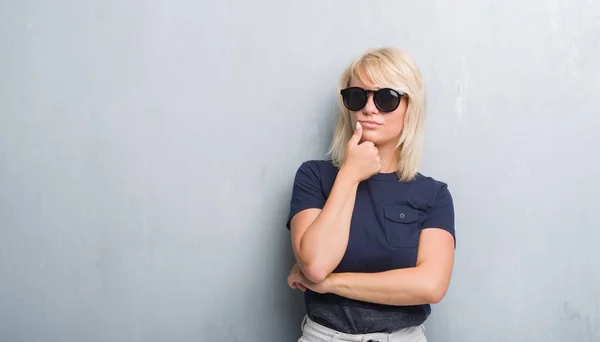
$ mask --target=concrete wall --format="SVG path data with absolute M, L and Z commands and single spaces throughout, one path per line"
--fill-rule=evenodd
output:
M 430 341 L 460 342 L 481 341 L 600 341 L 600 260 L 598 223 L 600 176 L 600 1 L 352 1 L 129 1 L 0 1 L 0 341 L 296 341 L 303 309 L 301 293 L 287 289 L 286 276 L 293 259 L 284 225 L 293 176 L 300 162 L 310 158 L 322 158 L 331 138 L 337 77 L 347 62 L 369 47 L 395 44 L 412 53 L 421 68 L 429 90 L 429 112 L 423 172 L 449 183 L 456 202 L 458 245 L 454 277 L 448 296 L 435 310 L 427 326 Z

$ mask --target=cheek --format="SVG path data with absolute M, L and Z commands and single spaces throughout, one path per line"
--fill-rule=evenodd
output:
M 390 113 L 386 118 L 386 123 L 389 134 L 393 135 L 397 135 L 401 134 L 404 125 L 404 121 L 405 115 L 407 109 L 405 101 L 403 100 L 398 108 L 394 112 Z
M 386 135 L 391 136 L 396 136 L 401 134 L 403 127 L 403 125 L 404 115 L 392 115 L 385 121 Z
M 351 127 L 353 127 L 353 129 L 356 125 L 357 120 L 357 116 L 355 112 L 350 112 L 350 117 L 349 115 Z

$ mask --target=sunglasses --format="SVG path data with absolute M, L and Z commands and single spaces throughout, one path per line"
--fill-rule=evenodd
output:
M 365 107 L 368 101 L 369 93 L 373 93 L 373 101 L 378 110 L 386 113 L 391 112 L 397 109 L 401 101 L 401 99 L 405 94 L 390 88 L 385 88 L 374 91 L 375 90 L 366 90 L 359 87 L 349 87 L 340 91 L 345 107 L 351 111 L 358 111 Z

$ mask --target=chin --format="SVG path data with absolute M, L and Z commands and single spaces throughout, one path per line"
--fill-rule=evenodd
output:
M 364 141 L 368 141 L 372 142 L 377 145 L 380 144 L 381 144 L 382 140 L 377 134 L 375 134 L 368 132 L 363 132 L 362 140 Z
M 380 135 L 376 134 L 368 134 L 365 132 L 362 137 L 363 141 L 369 141 L 375 144 L 375 145 L 380 146 L 391 144 L 395 144 L 397 140 L 396 139 L 398 138 L 389 138 L 381 137 Z

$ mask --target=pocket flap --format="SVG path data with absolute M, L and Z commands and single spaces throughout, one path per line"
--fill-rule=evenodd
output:
M 395 206 L 397 207 L 384 207 L 384 215 L 386 219 L 396 222 L 401 223 L 405 223 L 407 224 L 416 222 L 419 218 L 418 212 L 411 208 L 403 207 Z

